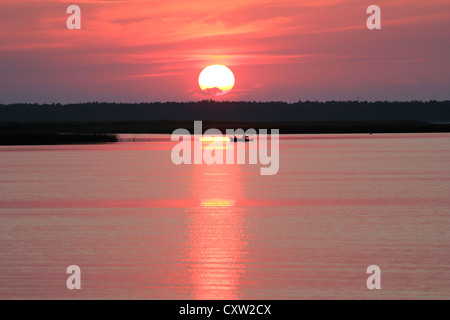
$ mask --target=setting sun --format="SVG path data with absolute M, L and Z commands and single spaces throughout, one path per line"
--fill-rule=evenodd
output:
M 234 86 L 235 82 L 235 78 L 233 73 L 228 67 L 221 65 L 212 65 L 207 67 L 200 73 L 198 81 L 199 85 L 202 90 L 217 90 L 217 93 L 214 95 L 222 95 L 230 91 Z

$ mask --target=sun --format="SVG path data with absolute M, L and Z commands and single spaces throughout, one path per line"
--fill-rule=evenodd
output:
M 235 84 L 235 78 L 233 72 L 227 67 L 223 65 L 211 65 L 203 69 L 199 76 L 198 82 L 201 89 L 204 90 L 210 90 L 214 93 L 212 90 L 216 90 L 215 94 L 216 96 L 225 94 L 230 91 L 231 91 Z

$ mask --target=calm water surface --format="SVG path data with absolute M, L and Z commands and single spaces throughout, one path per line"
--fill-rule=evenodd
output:
M 280 142 L 280 170 L 276 176 L 260 176 L 260 165 L 173 165 L 170 156 L 174 144 L 168 136 L 154 135 L 149 142 L 125 142 L 105 145 L 0 147 L 0 299 L 32 298 L 87 299 L 444 299 L 450 299 L 450 134 L 404 134 L 400 135 L 327 135 L 283 136 Z M 74 263 L 82 269 L 82 290 L 70 291 L 66 288 L 66 268 Z M 382 290 L 371 291 L 366 288 L 366 268 L 374 263 L 382 269 Z

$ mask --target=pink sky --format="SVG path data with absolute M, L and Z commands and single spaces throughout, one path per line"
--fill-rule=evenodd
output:
M 0 1 L 0 103 L 25 102 L 62 102 L 112 101 L 119 102 L 173 101 L 194 101 L 207 98 L 198 87 L 197 78 L 202 69 L 211 64 L 225 64 L 234 72 L 236 79 L 235 89 L 221 98 L 231 100 L 280 100 L 284 101 L 313 100 L 405 100 L 450 99 L 450 2 L 446 0 L 419 1 L 415 0 L 366 1 L 338 0 L 223 0 L 79 1 Z M 366 29 L 366 8 L 373 4 L 380 5 L 382 13 L 382 30 L 371 30 Z M 82 30 L 68 30 L 66 8 L 72 4 L 80 5 L 82 12 Z

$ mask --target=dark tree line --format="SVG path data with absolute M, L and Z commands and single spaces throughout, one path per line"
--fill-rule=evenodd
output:
M 201 120 L 262 122 L 281 121 L 414 121 L 437 122 L 450 122 L 450 101 L 420 101 L 398 102 L 379 101 L 375 102 L 357 101 L 329 101 L 325 102 L 311 101 L 302 101 L 291 103 L 273 101 L 269 102 L 230 101 L 218 102 L 210 100 L 195 102 L 175 102 L 129 103 L 112 103 L 92 102 L 76 104 L 20 104 L 0 105 L 0 122 L 53 122 L 57 121 L 92 122 L 139 121 L 158 121 L 165 120 L 186 121 Z

